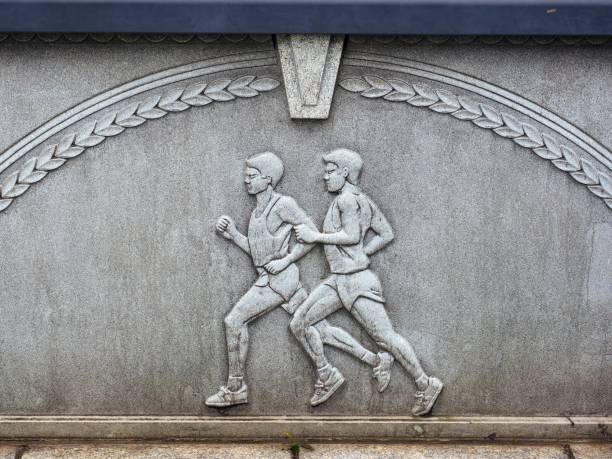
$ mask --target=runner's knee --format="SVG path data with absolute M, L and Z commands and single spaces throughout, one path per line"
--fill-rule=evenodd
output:
M 224 324 L 227 330 L 232 332 L 236 332 L 240 330 L 244 324 L 244 322 L 241 317 L 232 310 L 224 319 Z
M 303 313 L 298 310 L 295 314 L 290 322 L 290 328 L 295 336 L 303 336 L 305 332 L 305 318 Z

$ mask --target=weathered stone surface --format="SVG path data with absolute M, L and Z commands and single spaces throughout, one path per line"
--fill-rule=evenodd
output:
M 388 389 L 380 395 L 368 366 L 333 349 L 327 354 L 347 378 L 344 387 L 320 407 L 309 406 L 316 371 L 289 330 L 290 316 L 279 308 L 251 324 L 247 376 L 250 403 L 223 412 L 204 405 L 205 399 L 225 383 L 227 368 L 223 318 L 256 278 L 248 257 L 214 233 L 219 215 L 230 214 L 244 233 L 253 204 L 243 189 L 244 158 L 270 149 L 286 163 L 278 191 L 292 196 L 320 227 L 331 199 L 324 191 L 322 154 L 336 147 L 349 147 L 361 153 L 365 164 L 361 185 L 391 222 L 395 242 L 373 258 L 393 325 L 412 343 L 426 371 L 440 377 L 446 385 L 434 409 L 434 415 L 606 415 L 612 407 L 612 366 L 610 360 L 612 212 L 589 189 L 524 147 L 492 131 L 428 108 L 384 100 L 384 96 L 337 88 L 328 121 L 290 121 L 283 87 L 253 97 L 245 90 L 233 100 L 195 107 L 202 99 L 187 98 L 194 106 L 107 138 L 37 182 L 1 213 L 0 303 L 5 315 L 0 327 L 1 414 L 200 415 L 409 415 L 415 387 L 397 363 Z M 91 96 L 152 73 L 217 56 L 256 51 L 268 52 L 274 62 L 216 72 L 135 94 L 74 125 L 29 152 L 0 175 L 0 183 L 67 133 L 82 131 L 90 120 L 177 88 L 251 75 L 283 81 L 272 44 L 54 44 L 1 42 L 0 57 L 3 63 L 0 90 L 0 144 L 2 152 L 41 124 Z M 441 89 L 517 118 L 564 145 L 570 142 L 551 128 L 469 89 L 387 69 L 371 68 L 375 58 L 356 59 L 354 54 L 368 52 L 429 63 L 481 78 L 536 102 L 589 133 L 604 146 L 611 146 L 609 100 L 612 72 L 609 47 L 423 46 L 368 44 L 349 43 L 338 81 L 376 75 L 385 82 L 402 79 L 411 87 Z M 326 275 L 327 265 L 319 247 L 298 262 L 303 284 L 311 291 Z M 329 318 L 372 349 L 378 348 L 344 310 Z M 581 158 L 597 163 L 587 153 L 572 145 Z
M 575 459 L 600 459 L 612 457 L 612 444 L 608 443 L 599 444 L 593 443 L 577 443 L 570 445 L 571 451 Z
M 434 458 L 439 459 L 452 458 L 479 459 L 567 459 L 567 449 L 562 445 L 517 444 L 513 445 L 451 444 L 435 444 L 427 443 L 403 444 L 307 443 L 300 447 L 299 458 L 336 459 L 389 459 L 393 458 L 420 459 Z M 218 459 L 245 458 L 288 459 L 292 457 L 287 444 L 195 444 L 106 444 L 46 445 L 29 447 L 21 458 L 26 459 L 94 459 L 98 458 L 111 459 L 166 459 L 175 458 L 192 459 L 199 458 Z M 571 445 L 576 459 L 602 459 L 609 456 L 609 445 Z

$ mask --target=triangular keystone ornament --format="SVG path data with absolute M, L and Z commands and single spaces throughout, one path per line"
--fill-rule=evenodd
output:
M 324 119 L 328 118 L 344 42 L 344 36 L 313 34 L 305 35 L 294 34 L 290 35 L 277 35 L 278 48 L 290 113 L 291 118 L 298 119 Z

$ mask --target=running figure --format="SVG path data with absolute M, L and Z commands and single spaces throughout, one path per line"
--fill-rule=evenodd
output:
M 297 310 L 290 324 L 293 332 L 315 364 L 318 372 L 318 378 L 311 404 L 315 406 L 329 399 L 345 380 L 337 368 L 331 366 L 324 353 L 322 335 L 315 325 L 344 306 L 380 347 L 390 352 L 413 377 L 417 386 L 416 401 L 412 409 L 412 415 L 425 415 L 431 410 L 443 387 L 441 380 L 425 373 L 408 341 L 394 330 L 386 311 L 381 284 L 376 274 L 369 269 L 369 257 L 390 243 L 394 236 L 390 224 L 377 206 L 358 186 L 363 161 L 357 153 L 347 149 L 336 149 L 322 158 L 326 164 L 324 178 L 328 192 L 339 194 L 332 203 L 325 218 L 322 233 L 305 224 L 299 225 L 295 230 L 298 241 L 306 244 L 317 243 L 323 244 L 331 275 L 309 295 L 307 299 Z M 371 230 L 374 234 L 369 241 L 365 242 L 366 233 Z
M 225 407 L 248 402 L 247 386 L 244 381 L 249 340 L 247 324 L 278 306 L 282 306 L 291 315 L 308 295 L 300 283 L 299 272 L 295 262 L 311 250 L 313 245 L 297 243 L 290 248 L 289 241 L 293 227 L 298 225 L 317 230 L 312 221 L 291 197 L 280 195 L 274 191 L 284 172 L 283 162 L 274 153 L 266 152 L 246 160 L 245 184 L 248 193 L 256 197 L 257 202 L 251 216 L 246 236 L 237 230 L 235 223 L 230 217 L 223 216 L 217 221 L 216 229 L 225 238 L 232 241 L 251 257 L 259 277 L 224 319 L 226 336 L 229 368 L 227 385 L 206 400 L 206 406 Z M 315 325 L 323 343 L 337 347 L 355 356 L 372 367 L 381 392 L 388 386 L 393 357 L 385 351 L 375 354 L 366 349 L 343 329 L 331 326 L 327 321 L 321 321 Z

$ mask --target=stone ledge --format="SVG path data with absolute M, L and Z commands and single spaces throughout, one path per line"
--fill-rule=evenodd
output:
M 460 457 L 466 459 L 566 459 L 570 457 L 577 459 L 593 459 L 608 458 L 612 456 L 612 443 L 571 443 L 535 444 L 429 443 L 418 442 L 414 443 L 302 443 L 299 456 L 302 459 L 315 458 L 389 459 L 394 458 L 418 459 L 433 458 L 448 459 Z M 46 443 L 27 445 L 0 445 L 0 459 L 19 457 L 23 459 L 92 459 L 96 458 L 113 459 L 168 459 L 173 458 L 192 459 L 205 457 L 211 459 L 228 459 L 249 457 L 253 459 L 288 459 L 296 456 L 291 454 L 288 443 L 275 442 L 244 444 L 198 443 Z
M 299 438 L 315 440 L 474 440 L 610 440 L 610 417 L 488 417 L 484 416 L 415 418 L 411 417 L 343 417 L 339 416 L 317 417 L 204 417 L 182 416 L 178 417 L 120 416 L 1 416 L 0 421 L 0 438 L 5 440 L 32 439 L 182 439 L 217 441 L 278 440 L 286 431 Z

